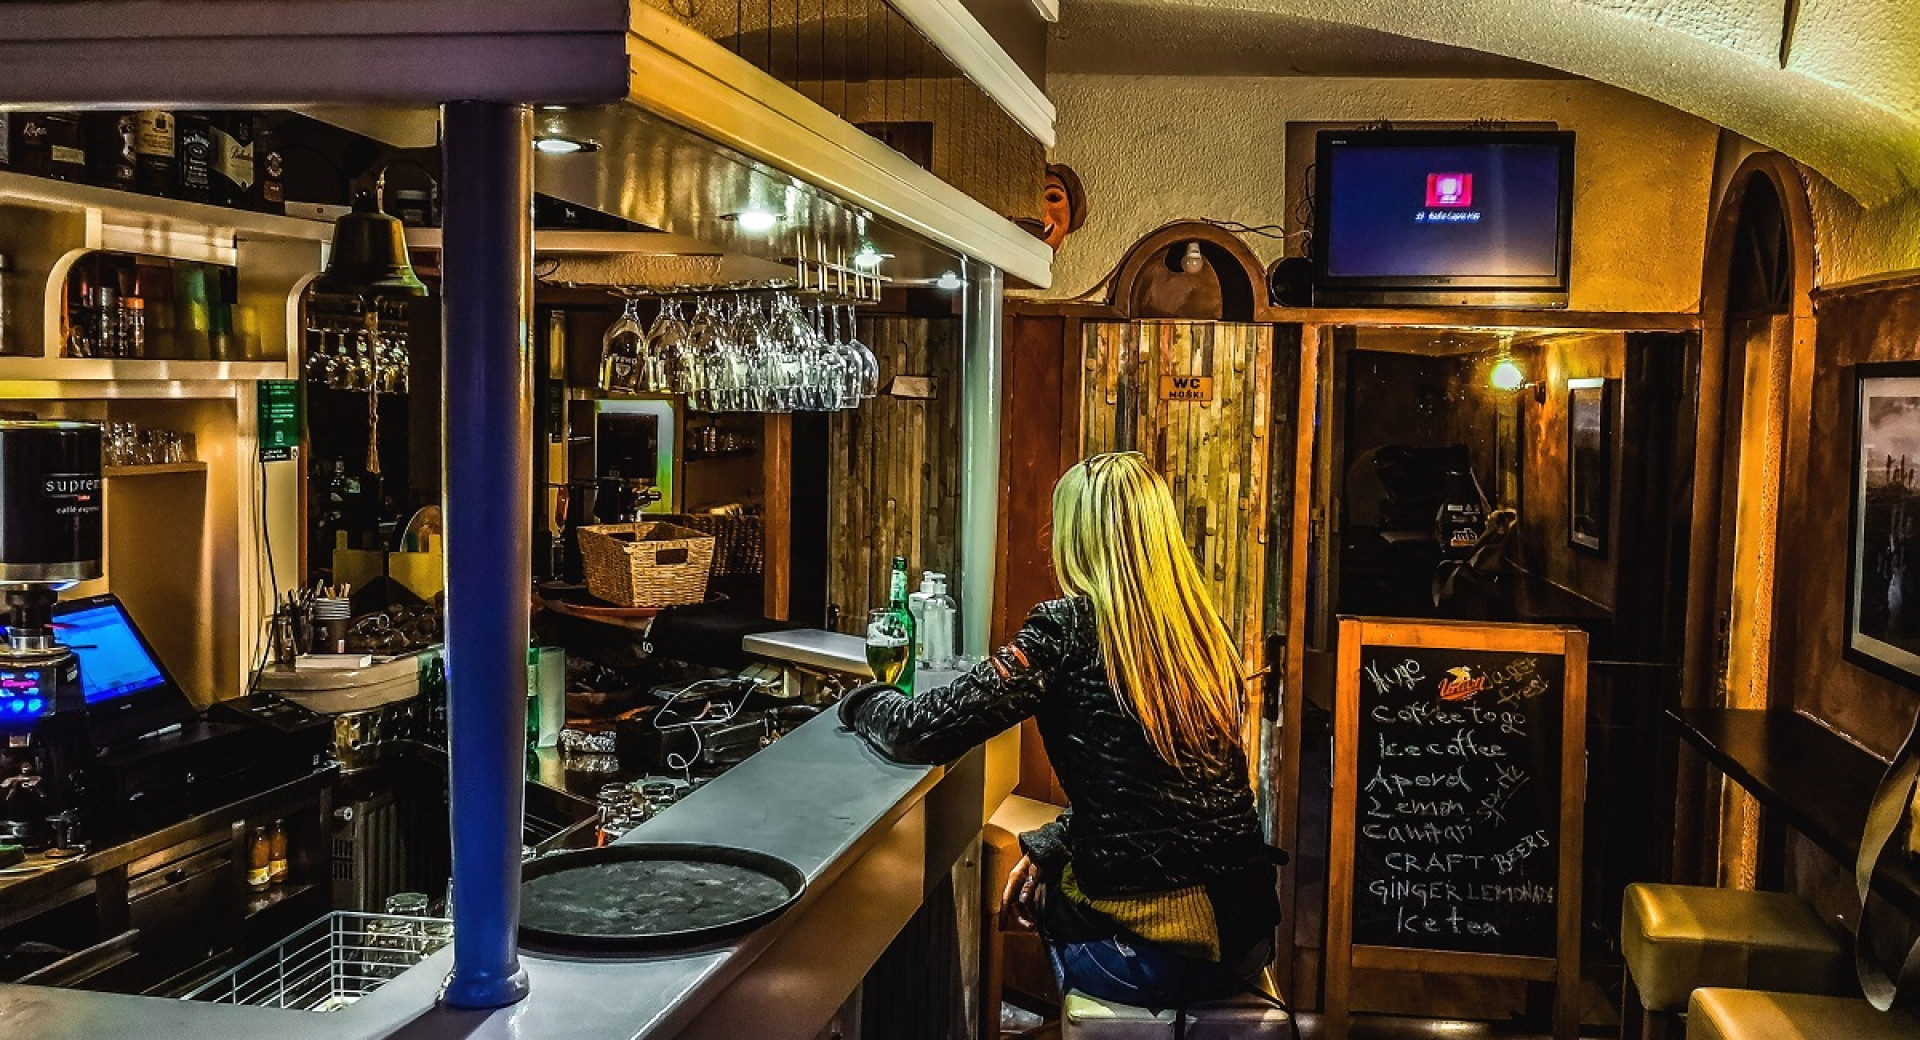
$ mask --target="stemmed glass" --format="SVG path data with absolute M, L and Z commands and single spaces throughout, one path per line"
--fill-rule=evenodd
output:
M 647 335 L 646 329 L 638 322 L 638 299 L 628 298 L 621 314 L 603 336 L 601 385 L 604 389 L 630 392 L 639 388 L 641 375 L 637 370 L 642 362 L 642 353 Z
M 679 301 L 667 300 L 662 303 L 652 326 L 645 336 L 649 346 L 646 387 L 652 392 L 665 392 L 675 388 L 690 345 L 690 329 L 682 316 Z
M 700 296 L 689 305 L 674 299 L 663 300 L 650 328 L 642 329 L 632 300 L 603 339 L 603 385 L 607 388 L 685 394 L 689 406 L 700 411 L 830 411 L 854 408 L 877 393 L 880 371 L 875 354 L 858 340 L 853 306 L 846 304 L 810 304 L 790 293 Z

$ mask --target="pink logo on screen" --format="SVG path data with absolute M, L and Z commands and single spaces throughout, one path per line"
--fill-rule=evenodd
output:
M 1437 172 L 1428 174 L 1426 193 L 1426 205 L 1431 208 L 1466 208 L 1472 205 L 1472 173 Z

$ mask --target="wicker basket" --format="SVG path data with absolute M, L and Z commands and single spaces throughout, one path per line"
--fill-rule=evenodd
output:
M 578 536 L 588 590 L 596 598 L 620 605 L 634 607 L 662 607 L 703 602 L 714 556 L 714 537 L 687 528 L 659 522 L 582 526 Z
M 713 536 L 715 543 L 712 577 L 719 578 L 762 574 L 764 569 L 764 532 L 762 518 L 756 514 L 733 515 L 715 514 L 688 514 L 673 517 L 671 522 Z

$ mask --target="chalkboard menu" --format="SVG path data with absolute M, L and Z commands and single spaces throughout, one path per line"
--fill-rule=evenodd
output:
M 1555 952 L 1564 659 L 1535 653 L 1362 645 L 1357 767 L 1358 815 L 1354 841 L 1353 941 L 1358 944 L 1553 957 Z
M 1555 1035 L 1569 1040 L 1577 1035 L 1580 869 L 1585 773 L 1584 751 L 1586 638 L 1579 630 L 1558 627 L 1342 618 L 1338 651 L 1333 812 L 1330 830 L 1326 996 L 1330 1037 L 1344 1038 L 1351 972 L 1355 969 L 1496 976 L 1556 983 Z

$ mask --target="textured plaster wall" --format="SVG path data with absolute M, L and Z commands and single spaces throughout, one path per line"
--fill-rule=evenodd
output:
M 1651 100 L 1585 81 L 1135 76 L 1075 74 L 1050 76 L 1049 91 L 1059 111 L 1057 144 L 1051 158 L 1075 167 L 1089 196 L 1089 217 L 1056 257 L 1053 297 L 1077 296 L 1095 286 L 1141 236 L 1172 220 L 1202 218 L 1280 225 L 1301 198 L 1300 186 L 1287 184 L 1286 127 L 1287 122 L 1446 121 L 1551 121 L 1578 134 L 1571 307 L 1595 310 L 1687 311 L 1696 308 L 1718 130 L 1710 124 Z M 1281 241 L 1247 235 L 1248 242 L 1267 262 L 1285 253 Z
M 1814 226 L 1815 252 L 1815 285 L 1826 287 L 1873 280 L 1887 275 L 1920 271 L 1920 191 L 1907 193 L 1869 208 L 1861 205 L 1828 179 L 1802 165 L 1801 178 L 1807 193 Z M 1741 164 L 1753 153 L 1766 150 L 1761 145 L 1730 132 L 1722 132 L 1712 190 L 1718 208 Z
M 1816 281 L 1823 287 L 1853 282 L 1893 273 L 1920 270 L 1920 192 L 1912 193 L 1870 209 L 1862 207 L 1817 173 L 1809 175 L 1809 202 L 1814 221 L 1817 254 Z

